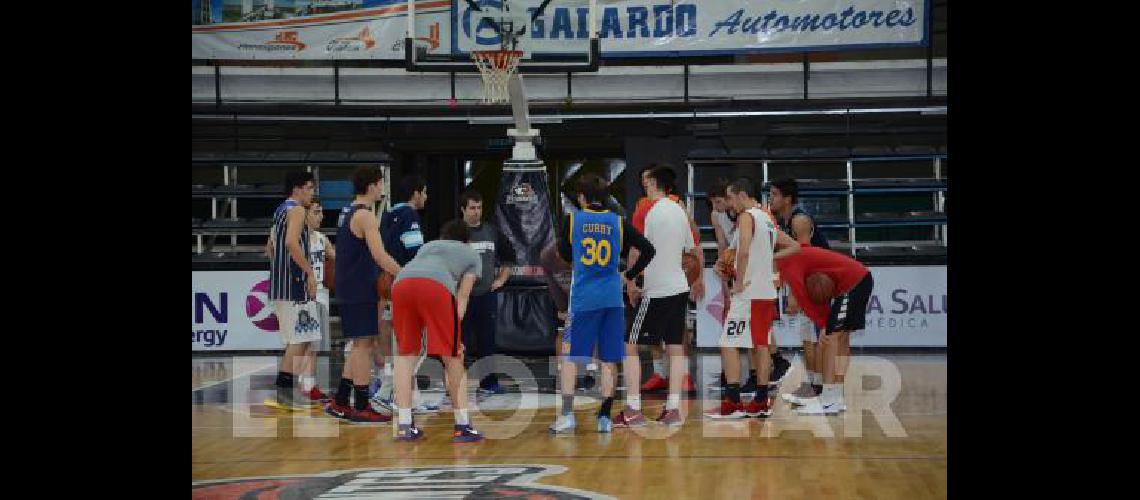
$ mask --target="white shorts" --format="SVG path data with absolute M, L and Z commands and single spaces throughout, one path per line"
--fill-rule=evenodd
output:
M 816 329 L 813 322 L 804 314 L 802 312 L 793 316 L 797 323 L 802 342 L 817 342 Z
M 317 310 L 321 311 L 314 317 L 310 316 L 309 311 L 316 302 L 312 301 L 308 302 L 309 307 L 293 301 L 283 300 L 271 301 L 278 321 L 279 328 L 278 332 L 284 344 L 288 345 L 312 342 L 320 339 L 327 310 L 318 305 Z M 296 326 L 298 321 L 316 322 L 320 327 L 316 329 L 315 338 L 310 333 L 309 338 L 302 340 L 295 338 Z

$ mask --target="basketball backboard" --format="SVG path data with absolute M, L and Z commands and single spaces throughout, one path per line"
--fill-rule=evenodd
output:
M 476 72 L 471 56 L 472 51 L 508 49 L 522 51 L 523 55 L 519 68 L 519 73 L 542 73 L 596 71 L 600 53 L 597 36 L 597 0 L 452 0 L 448 26 L 428 27 L 415 19 L 415 0 L 408 0 L 408 36 L 404 45 L 408 71 Z M 432 51 L 422 40 L 431 40 L 430 33 L 421 33 L 426 29 L 450 30 L 450 47 L 439 47 Z

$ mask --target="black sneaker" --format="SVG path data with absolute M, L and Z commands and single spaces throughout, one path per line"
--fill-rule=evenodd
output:
M 788 373 L 791 366 L 790 362 L 786 360 L 783 356 L 777 354 L 772 357 L 773 364 L 772 365 L 772 370 L 770 380 L 776 383 L 780 383 L 787 373 Z

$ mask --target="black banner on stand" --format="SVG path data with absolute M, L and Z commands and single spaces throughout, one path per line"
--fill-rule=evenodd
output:
M 552 351 L 555 343 L 554 306 L 546 286 L 548 282 L 541 258 L 542 250 L 554 241 L 554 225 L 547 173 L 542 162 L 509 162 L 504 163 L 494 221 L 511 245 L 517 259 L 510 278 L 501 295 L 496 323 L 496 344 L 499 349 L 509 351 Z

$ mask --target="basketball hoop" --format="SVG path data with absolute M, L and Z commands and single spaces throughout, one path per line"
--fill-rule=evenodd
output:
M 508 84 L 511 76 L 517 73 L 518 65 L 523 55 L 523 51 L 505 50 L 479 51 L 472 51 L 472 57 L 481 75 L 484 87 L 484 104 L 510 103 Z

